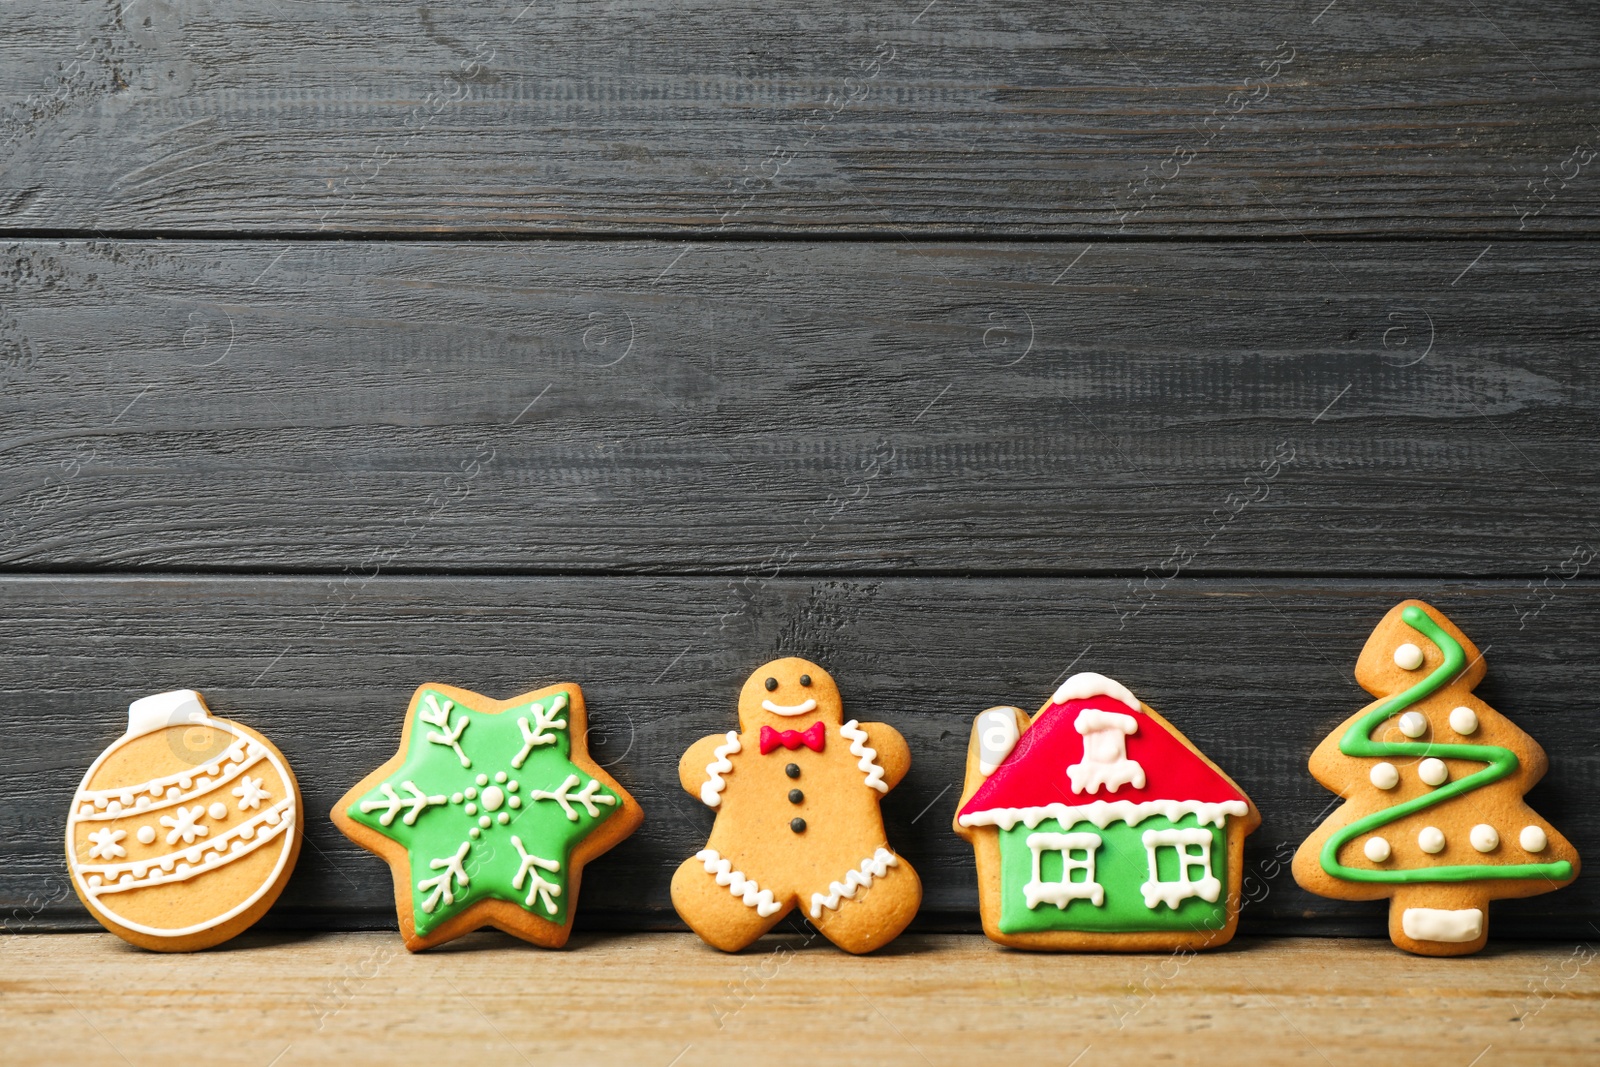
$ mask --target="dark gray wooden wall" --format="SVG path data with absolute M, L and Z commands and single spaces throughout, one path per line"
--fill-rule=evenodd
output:
M 268 733 L 288 754 L 316 813 L 391 752 L 407 695 L 424 679 L 505 695 L 561 679 L 584 684 L 600 757 L 646 806 L 647 824 L 586 878 L 580 926 L 669 928 L 669 873 L 704 840 L 710 813 L 676 787 L 676 758 L 695 737 L 728 728 L 744 674 L 774 654 L 806 654 L 835 672 L 852 714 L 894 722 L 913 745 L 912 775 L 886 802 L 893 841 L 925 874 L 927 927 L 976 928 L 971 852 L 948 831 L 971 715 L 994 702 L 1036 707 L 1070 666 L 1115 675 L 1174 720 L 1247 788 L 1264 812 L 1242 932 L 1381 932 L 1383 906 L 1322 901 L 1294 887 L 1285 860 L 1332 798 L 1304 772 L 1311 747 L 1365 700 L 1350 671 L 1371 625 L 1399 598 L 1429 598 L 1488 651 L 1487 698 L 1546 744 L 1553 770 L 1530 800 L 1593 858 L 1600 852 L 1590 786 L 1600 775 L 1600 530 L 1596 526 L 1600 260 L 1600 16 L 1590 3 L 1213 2 L 753 4 L 62 4 L 17 0 L 0 17 L 0 912 L 7 928 L 82 929 L 93 924 L 66 888 L 59 841 L 69 793 L 139 695 L 184 685 Z M 327 928 L 393 925 L 387 869 L 318 819 L 272 925 Z M 1495 905 L 1500 934 L 1592 937 L 1600 890 L 1588 874 L 1564 893 Z

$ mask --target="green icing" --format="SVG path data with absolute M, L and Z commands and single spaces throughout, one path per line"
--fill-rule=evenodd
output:
M 422 937 L 481 900 L 508 900 L 551 922 L 562 926 L 569 920 L 569 865 L 572 848 L 621 807 L 622 800 L 572 763 L 566 692 L 489 715 L 460 705 L 430 689 L 417 704 L 404 763 L 382 783 L 347 809 L 349 818 L 403 845 L 409 853 L 414 928 Z
M 1505 778 L 1516 770 L 1519 762 L 1514 752 L 1502 746 L 1375 741 L 1370 735 L 1382 722 L 1419 702 L 1449 683 L 1466 665 L 1464 649 L 1425 612 L 1414 606 L 1403 610 L 1401 620 L 1433 642 L 1445 654 L 1442 665 L 1417 685 L 1381 702 L 1354 723 L 1339 742 L 1339 751 L 1351 757 L 1437 757 L 1486 761 L 1486 768 L 1442 785 L 1428 793 L 1361 818 L 1335 832 L 1322 847 L 1319 861 L 1329 875 L 1351 881 L 1400 884 L 1542 877 L 1560 880 L 1571 876 L 1571 864 L 1565 860 L 1547 863 L 1451 865 L 1405 870 L 1382 870 L 1347 867 L 1338 861 L 1338 851 L 1351 840 L 1404 817 Z
M 1119 932 L 1218 930 L 1226 926 L 1228 897 L 1226 832 L 1222 827 L 1206 826 L 1211 832 L 1211 870 L 1222 886 L 1214 903 L 1194 895 L 1179 902 L 1175 909 L 1160 901 L 1152 908 L 1146 906 L 1141 887 L 1148 877 L 1148 855 L 1142 839 L 1145 831 L 1200 827 L 1195 815 L 1187 815 L 1175 822 L 1154 815 L 1131 827 L 1119 820 L 1102 829 L 1087 821 L 1075 823 L 1069 831 L 1095 833 L 1102 842 L 1095 852 L 1095 879 L 1105 891 L 1102 905 L 1087 899 L 1070 900 L 1065 908 L 1044 900 L 1029 908 L 1023 888 L 1032 880 L 1032 852 L 1026 841 L 1032 833 L 1066 833 L 1058 822 L 1047 818 L 1031 829 L 1021 822 L 1000 833 L 1001 869 L 1000 931 L 1010 934 L 1056 931 Z M 1160 880 L 1171 882 L 1179 880 L 1177 852 L 1170 846 L 1156 849 Z M 1060 881 L 1065 862 L 1060 853 L 1047 851 L 1041 857 L 1041 880 Z M 1074 870 L 1071 880 L 1082 883 L 1086 872 Z

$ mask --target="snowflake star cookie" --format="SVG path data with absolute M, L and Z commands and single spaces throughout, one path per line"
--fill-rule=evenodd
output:
M 499 702 L 446 684 L 425 684 L 417 689 L 407 710 L 398 754 L 346 793 L 331 812 L 334 823 L 353 841 L 383 857 L 392 867 L 401 933 L 409 950 L 425 950 L 488 924 L 543 947 L 560 947 L 568 940 L 583 866 L 630 835 L 643 821 L 640 806 L 587 752 L 585 704 L 578 685 L 562 683 Z
M 903 778 L 910 765 L 909 749 L 900 734 L 888 725 L 845 720 L 837 686 L 827 671 L 801 658 L 784 658 L 763 665 L 744 683 L 739 700 L 739 729 L 699 740 L 680 759 L 679 775 L 683 787 L 717 813 L 707 846 L 679 867 L 672 881 L 672 900 L 681 918 L 711 946 L 734 952 L 753 942 L 798 905 L 823 935 L 847 952 L 867 953 L 894 939 L 909 923 L 921 902 L 921 882 L 912 867 L 889 847 L 879 807 L 881 798 Z
M 1533 739 L 1472 693 L 1487 671 L 1477 647 L 1442 613 L 1421 601 L 1407 600 L 1390 611 L 1369 637 L 1357 661 L 1356 680 L 1378 699 L 1341 724 L 1313 753 L 1309 768 L 1318 781 L 1346 799 L 1297 850 L 1292 873 L 1302 887 L 1325 897 L 1359 900 L 1389 898 L 1389 933 L 1395 946 L 1422 955 L 1451 956 L 1477 952 L 1487 941 L 1489 900 L 1542 894 L 1565 886 L 1577 876 L 1579 863 L 1574 847 L 1524 802 L 1523 796 L 1547 771 L 1546 754 Z
M 1065 681 L 1034 717 L 1012 706 L 989 708 L 975 720 L 954 831 L 975 846 L 982 924 L 989 938 L 1013 948 L 1090 951 L 1198 950 L 1223 945 L 1234 935 L 1239 911 L 1245 837 L 1259 826 L 1260 814 L 1242 790 L 1169 722 L 1114 680 L 1085 672 Z
M 247 929 L 271 907 L 294 869 L 301 841 L 300 799 L 296 781 L 281 753 L 260 734 L 236 722 L 211 716 L 197 692 L 181 690 L 143 698 L 130 705 L 127 731 L 92 764 L 75 795 L 67 824 L 66 849 L 73 887 L 100 924 L 137 946 L 160 951 L 186 951 L 212 947 Z

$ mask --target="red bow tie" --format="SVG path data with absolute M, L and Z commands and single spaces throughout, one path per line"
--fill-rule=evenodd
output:
M 824 724 L 820 720 L 804 731 L 790 730 L 778 731 L 769 726 L 762 726 L 759 741 L 760 753 L 764 755 L 781 746 L 788 750 L 796 750 L 803 746 L 820 753 L 824 750 L 825 737 Z

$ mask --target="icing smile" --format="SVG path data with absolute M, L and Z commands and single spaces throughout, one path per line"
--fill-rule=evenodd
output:
M 817 704 L 814 698 L 807 698 L 804 702 L 794 705 L 779 705 L 768 699 L 764 699 L 761 704 L 762 708 L 772 713 L 782 716 L 792 716 L 810 713 L 816 709 Z

